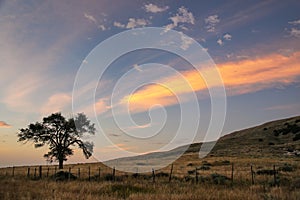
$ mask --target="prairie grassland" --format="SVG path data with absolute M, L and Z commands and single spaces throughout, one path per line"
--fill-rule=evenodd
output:
M 170 166 L 156 171 L 155 184 L 150 173 L 138 175 L 116 171 L 116 181 L 108 180 L 113 170 L 98 163 L 70 165 L 66 165 L 64 169 L 66 171 L 71 170 L 72 174 L 78 177 L 78 170 L 80 167 L 80 177 L 76 180 L 55 181 L 51 176 L 54 172 L 54 165 L 49 168 L 48 179 L 46 176 L 48 167 L 43 166 L 43 179 L 34 178 L 34 169 L 38 167 L 31 167 L 30 177 L 25 176 L 29 167 L 18 167 L 14 169 L 14 177 L 12 177 L 12 168 L 8 168 L 0 169 L 0 199 L 111 199 L 191 199 L 300 199 L 300 164 L 299 160 L 286 158 L 281 160 L 267 159 L 258 159 L 227 157 L 210 157 L 203 160 L 195 159 L 193 154 L 186 154 L 174 162 L 172 178 L 171 183 L 169 180 Z M 273 175 L 257 175 L 258 170 L 272 170 L 274 165 L 277 171 L 275 184 Z M 251 165 L 253 166 L 254 176 L 254 184 L 252 184 Z M 88 181 L 88 169 L 90 169 L 90 181 Z M 231 179 L 233 163 L 233 182 Z M 100 178 L 97 176 L 99 172 L 100 167 Z

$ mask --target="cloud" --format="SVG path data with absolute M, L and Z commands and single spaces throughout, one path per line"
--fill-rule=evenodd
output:
M 103 31 L 107 30 L 107 29 L 103 24 L 99 24 L 95 17 L 86 13 L 84 13 L 84 17 L 89 21 L 92 23 L 94 23 L 97 27 L 99 29 Z M 105 16 L 105 14 L 101 14 L 104 16 Z
M 89 21 L 94 23 L 97 24 L 97 21 L 93 16 L 86 13 L 84 13 L 84 17 L 89 20 Z
M 219 38 L 217 41 L 217 42 L 220 46 L 224 46 L 222 45 L 224 44 L 222 39 Z
M 143 27 L 151 23 L 149 21 L 145 19 L 141 19 L 129 18 L 128 23 L 127 22 L 126 28 L 131 29 L 138 27 Z
M 127 26 L 123 24 L 122 23 L 118 22 L 116 22 L 116 21 L 112 24 L 116 27 L 120 28 L 124 28 Z
M 232 38 L 233 37 L 229 34 L 227 33 L 222 37 L 226 40 L 229 40 L 229 42 Z
M 154 4 L 150 3 L 151 4 L 146 4 L 144 7 L 144 8 L 146 11 L 147 12 L 155 13 L 162 12 L 163 12 L 169 9 L 169 6 L 160 7 Z
M 3 121 L 0 121 L 0 128 L 9 128 L 12 126 Z
M 107 30 L 105 29 L 107 28 L 103 25 L 99 25 L 98 28 L 103 31 Z
M 142 72 L 143 71 L 138 64 L 134 64 L 133 66 L 137 71 Z
M 219 15 L 210 15 L 212 16 L 207 16 L 209 17 L 205 18 L 205 21 L 207 32 L 215 32 L 215 28 L 216 26 L 220 21 L 219 17 L 217 16 Z
M 49 97 L 46 103 L 42 106 L 41 111 L 42 114 L 45 115 L 50 114 L 56 112 L 62 112 L 66 107 L 70 107 L 71 105 L 72 98 L 71 95 L 64 93 L 58 93 Z
M 266 55 L 258 58 L 246 59 L 239 61 L 222 63 L 218 65 L 218 70 L 222 78 L 227 91 L 227 94 L 231 96 L 254 92 L 270 88 L 274 88 L 300 82 L 300 52 L 296 52 L 288 58 L 277 53 Z M 129 103 L 132 112 L 139 112 L 146 111 L 154 105 L 159 104 L 163 106 L 166 106 L 178 104 L 176 94 L 183 94 L 193 92 L 197 92 L 208 89 L 201 75 L 195 70 L 188 70 L 181 73 L 188 82 L 189 84 L 185 83 L 179 76 L 172 76 L 166 77 L 158 81 L 160 84 L 149 85 L 138 91 L 130 96 L 125 96 L 122 101 L 123 105 Z M 205 68 L 200 72 L 208 77 L 215 75 L 214 72 L 211 68 Z M 216 81 L 211 84 L 210 87 L 217 87 L 220 83 Z
M 294 25 L 300 25 L 300 19 L 298 20 L 297 20 L 289 22 L 287 23 Z
M 187 50 L 193 42 L 193 40 L 189 37 L 185 36 L 181 31 L 180 35 L 181 33 L 181 40 L 182 42 L 180 48 L 184 50 Z
M 291 36 L 298 38 L 300 38 L 300 29 L 295 28 L 291 28 L 290 33 Z
M 172 23 L 165 26 L 165 29 L 168 30 L 172 29 L 178 26 L 179 24 L 180 23 L 195 24 L 195 19 L 193 13 L 188 11 L 185 7 L 184 8 L 183 6 L 179 8 L 178 11 L 175 16 L 169 18 L 172 22 Z
M 95 110 L 97 114 L 100 114 L 105 112 L 110 109 L 111 109 L 111 107 L 107 102 L 107 98 L 100 98 L 95 104 Z
M 287 105 L 281 105 L 271 106 L 264 109 L 267 110 L 273 110 L 271 111 L 275 110 L 277 110 L 288 111 L 286 110 L 292 111 L 299 110 L 300 108 L 300 104 L 289 104 Z

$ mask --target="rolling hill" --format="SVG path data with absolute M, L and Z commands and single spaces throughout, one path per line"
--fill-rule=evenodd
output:
M 213 149 L 208 155 L 207 157 L 226 157 L 249 158 L 283 158 L 300 157 L 300 116 L 283 119 L 265 123 L 261 125 L 231 133 L 220 138 L 217 142 Z M 111 166 L 115 165 L 118 166 L 122 166 L 122 168 L 136 168 L 148 170 L 147 167 L 159 166 L 160 163 L 176 160 L 180 155 L 183 149 L 187 149 L 181 157 L 197 158 L 202 143 L 195 143 L 188 146 L 182 146 L 166 152 L 156 152 L 138 156 L 122 158 L 107 161 L 104 163 Z

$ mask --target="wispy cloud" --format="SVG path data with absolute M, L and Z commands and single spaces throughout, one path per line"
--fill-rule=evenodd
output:
M 297 20 L 289 22 L 287 23 L 294 25 L 300 25 L 300 19 Z
M 271 111 L 276 110 L 283 110 L 287 111 L 288 110 L 292 111 L 295 110 L 299 110 L 300 108 L 300 104 L 290 104 L 286 105 L 281 105 L 271 106 L 264 109 L 267 110 L 273 110 Z
M 228 33 L 226 33 L 223 37 L 224 39 L 230 41 L 232 39 L 232 35 L 231 35 Z
M 62 93 L 58 93 L 49 97 L 47 101 L 41 108 L 41 113 L 44 115 L 50 114 L 54 112 L 56 112 L 65 111 L 63 110 L 67 107 L 70 107 L 72 98 L 70 94 Z
M 86 13 L 84 13 L 84 17 L 89 20 L 89 21 L 94 23 L 97 24 L 97 21 L 94 16 L 90 15 Z
M 258 58 L 246 59 L 240 61 L 223 63 L 218 65 L 218 69 L 221 75 L 226 88 L 229 95 L 238 95 L 246 93 L 250 93 L 269 88 L 292 84 L 300 81 L 300 52 L 297 52 L 289 57 L 286 57 L 276 53 L 263 56 Z M 161 85 L 150 85 L 138 91 L 130 96 L 126 96 L 122 99 L 124 104 L 130 103 L 130 111 L 137 112 L 145 111 L 155 104 L 159 104 L 165 106 L 177 104 L 176 94 L 182 94 L 192 92 L 196 92 L 207 89 L 207 87 L 201 75 L 195 70 L 183 71 L 182 74 L 188 83 L 187 84 L 177 76 L 166 77 L 160 81 Z M 207 75 L 213 74 L 211 69 L 204 69 L 200 72 Z M 219 84 L 217 83 L 210 86 L 211 87 L 215 87 Z
M 217 42 L 220 46 L 224 46 L 222 45 L 224 44 L 222 39 L 220 37 L 217 41 Z
M 291 36 L 298 38 L 300 38 L 300 29 L 295 28 L 291 28 L 290 33 Z
M 85 13 L 84 12 L 84 17 L 89 21 L 92 23 L 94 23 L 97 27 L 99 29 L 103 31 L 107 30 L 105 29 L 107 28 L 103 25 L 105 24 L 101 24 L 97 21 L 95 17 L 89 14 Z
M 216 28 L 216 26 L 220 21 L 219 16 L 217 15 L 212 15 L 208 16 L 206 19 L 205 17 L 205 21 L 207 32 L 215 32 Z
M 126 26 L 126 25 L 116 21 L 112 24 L 116 27 L 121 28 L 125 28 Z
M 188 11 L 188 9 L 182 6 L 182 7 L 179 8 L 178 11 L 175 16 L 168 18 L 173 22 L 165 27 L 167 31 L 168 30 L 172 29 L 176 27 L 181 23 L 191 24 L 195 24 L 195 19 L 193 13 Z M 187 29 L 186 26 L 185 28 Z
M 146 4 L 144 7 L 144 8 L 146 11 L 147 12 L 156 13 L 163 12 L 169 9 L 169 6 L 160 7 L 154 4 L 150 3 L 151 4 Z
M 12 126 L 7 123 L 3 121 L 0 121 L 0 128 L 9 128 Z
M 137 71 L 142 72 L 143 71 L 139 65 L 138 64 L 134 64 L 133 66 Z
M 223 37 L 218 39 L 217 42 L 220 46 L 223 46 L 224 45 L 224 41 L 231 41 L 232 37 L 229 33 L 227 33 L 223 35 Z
M 148 20 L 144 19 L 140 18 L 142 19 L 129 18 L 128 22 L 126 26 L 126 28 L 131 29 L 138 27 L 143 27 L 148 25 L 151 23 Z

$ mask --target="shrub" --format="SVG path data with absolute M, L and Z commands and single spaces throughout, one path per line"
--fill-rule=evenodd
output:
M 295 141 L 300 140 L 300 133 L 298 134 L 296 134 L 293 139 L 293 141 Z
M 286 172 L 290 172 L 294 171 L 294 170 L 293 166 L 287 163 L 285 163 L 284 166 L 278 168 L 280 169 L 277 170 Z
M 272 170 L 274 169 L 261 169 L 263 170 L 259 170 L 255 173 L 258 175 L 274 175 L 275 172 L 277 174 L 279 172 Z
M 188 166 L 193 166 L 193 163 L 189 163 L 189 164 L 186 165 Z
M 210 175 L 213 182 L 213 183 L 218 184 L 225 184 L 226 181 L 231 179 L 229 179 L 229 178 L 223 175 L 216 173 Z
M 58 172 L 52 176 L 56 181 L 61 181 L 70 180 L 68 179 L 72 180 L 76 180 L 77 178 L 76 176 L 71 173 L 63 171 L 60 171 Z
M 269 142 L 268 145 L 276 145 L 272 142 Z
M 279 136 L 280 132 L 278 130 L 274 130 L 273 132 L 274 136 L 277 136 L 275 137 Z
M 210 170 L 210 166 L 206 165 L 203 165 L 197 168 L 199 170 Z

